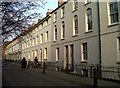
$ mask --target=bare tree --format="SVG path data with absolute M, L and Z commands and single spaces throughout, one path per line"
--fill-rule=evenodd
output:
M 33 19 L 40 18 L 42 16 L 42 12 L 36 10 L 36 9 L 41 8 L 43 8 L 46 2 L 47 1 L 42 0 L 36 1 L 38 0 L 28 0 L 30 1 L 25 0 L 27 1 L 15 2 L 17 1 L 11 2 L 0 2 L 0 9 L 1 7 L 0 17 L 1 21 L 0 19 L 0 32 L 1 30 L 0 37 L 1 35 L 3 39 L 3 43 L 4 42 L 10 39 L 11 38 L 13 39 L 14 38 L 21 34 L 22 32 L 26 30 L 31 26 L 31 22 L 33 22 Z

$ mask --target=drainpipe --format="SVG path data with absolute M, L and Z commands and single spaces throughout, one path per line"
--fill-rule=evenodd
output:
M 97 0 L 97 5 L 98 9 L 97 7 L 98 11 L 98 24 L 99 36 L 99 75 L 101 78 L 101 62 L 102 64 L 101 57 L 101 37 L 100 24 L 100 13 L 99 0 Z

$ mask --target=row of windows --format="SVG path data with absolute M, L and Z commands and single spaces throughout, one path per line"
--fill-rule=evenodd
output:
M 110 5 L 110 15 L 111 23 L 119 22 L 118 21 L 118 3 L 116 2 L 112 2 L 108 4 Z M 93 21 L 92 16 L 92 9 L 90 8 L 88 8 L 86 14 L 86 28 L 85 32 L 87 32 L 92 31 L 93 27 L 93 23 L 92 19 Z M 78 17 L 76 14 L 73 19 L 73 36 L 78 34 Z M 61 27 L 61 39 L 64 39 L 65 37 L 65 23 L 63 20 Z M 54 41 L 58 40 L 57 39 L 57 25 L 55 25 L 54 32 Z M 57 15 L 56 14 L 58 13 L 55 13 L 55 17 L 57 20 Z
M 61 27 L 61 39 L 64 39 L 65 37 L 65 22 L 63 20 Z M 55 24 L 54 36 L 54 41 L 58 40 L 57 39 L 57 26 Z
M 37 36 L 35 38 L 30 39 L 27 41 L 25 40 L 25 42 L 24 41 L 22 45 L 24 50 L 24 48 L 32 47 L 31 47 L 39 44 L 39 42 L 41 43 L 43 43 L 43 39 L 45 39 L 45 42 L 47 42 L 48 41 L 48 31 L 46 31 L 46 33 L 45 33 L 45 37 L 43 36 L 43 34 L 40 35 L 40 36 Z M 43 37 L 44 37 L 44 38 Z M 39 41 L 40 40 L 40 41 Z
M 86 42 L 84 43 L 82 43 L 81 46 L 81 61 L 88 61 L 88 46 Z M 120 37 L 118 37 L 117 40 L 117 56 L 118 54 L 117 59 L 119 62 L 120 58 Z M 57 47 L 56 50 L 56 60 L 58 63 L 60 56 L 59 58 L 59 54 L 60 52 L 59 47 Z M 70 57 L 74 57 L 74 46 L 73 45 L 71 46 L 70 44 L 71 49 L 70 50 L 72 51 L 69 52 L 70 54 L 68 55 L 73 55 Z M 64 49 L 66 53 L 65 55 L 66 55 L 68 54 L 68 49 L 67 50 L 68 46 L 67 47 L 65 46 L 66 49 Z M 65 56 L 67 57 L 69 56 Z
M 81 55 L 81 61 L 87 61 L 88 59 L 88 54 L 87 43 L 82 43 L 81 46 L 81 53 L 82 57 Z M 70 54 L 69 55 L 72 55 L 69 57 L 74 58 L 74 46 L 72 45 L 70 45 L 70 53 L 69 51 Z M 59 52 L 59 47 L 57 47 L 56 50 L 56 62 L 58 62 L 60 57 L 59 56 L 60 50 Z M 65 46 L 65 50 L 64 48 L 66 55 L 65 53 L 67 59 L 68 57 L 68 50 L 68 46 Z
M 48 25 L 48 20 L 47 20 L 43 23 L 42 23 L 31 32 L 34 33 L 40 30 L 47 25 Z
M 93 30 L 92 29 L 92 11 L 90 7 L 87 12 L 87 18 L 86 16 L 87 20 L 87 27 L 86 32 L 89 31 Z M 78 16 L 76 14 L 73 19 L 73 36 L 78 34 Z M 61 28 L 61 39 L 64 39 L 65 37 L 65 23 L 66 22 L 62 21 Z M 54 41 L 58 40 L 57 39 L 57 25 L 55 25 L 54 30 Z
M 117 22 L 118 22 L 118 4 L 117 0 L 113 1 L 115 2 L 110 2 L 109 5 L 109 16 L 110 22 L 111 24 Z M 92 20 L 92 9 L 88 8 L 90 9 L 87 9 L 87 16 L 88 22 L 87 20 L 88 27 L 87 25 L 88 29 L 91 29 L 92 25 L 91 27 L 92 23 L 91 24 Z M 65 15 L 65 7 L 62 7 L 61 10 L 61 17 L 62 19 Z M 75 11 L 78 7 L 78 0 L 74 0 L 74 5 L 73 3 L 74 9 Z M 57 12 L 55 12 L 54 15 L 54 22 L 58 21 L 57 20 Z M 91 0 L 85 0 L 85 3 L 87 3 L 91 2 Z
M 9 53 L 13 53 L 12 52 L 20 50 L 20 46 L 21 45 L 18 44 L 14 45 L 14 46 L 9 48 Z
M 40 49 L 40 54 L 39 54 L 39 51 L 38 50 L 32 50 L 33 51 L 23 52 L 23 56 L 28 58 L 28 59 L 34 59 L 36 56 L 38 59 L 41 59 L 44 58 L 44 59 L 48 59 L 47 53 L 48 54 L 48 49 L 47 48 L 44 48 L 43 50 L 42 49 Z M 42 52 L 42 51 L 44 51 Z M 39 56 L 40 55 L 40 56 Z

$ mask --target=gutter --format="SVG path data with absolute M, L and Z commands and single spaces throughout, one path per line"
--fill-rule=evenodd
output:
M 101 78 L 101 62 L 102 64 L 101 55 L 101 32 L 100 28 L 101 30 L 100 25 L 100 11 L 99 0 L 97 0 L 97 5 L 98 9 L 97 7 L 98 11 L 98 24 L 99 36 L 99 69 L 100 73 L 99 75 Z

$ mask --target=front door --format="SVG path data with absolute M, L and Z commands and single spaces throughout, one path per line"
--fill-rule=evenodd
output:
M 71 66 L 71 70 L 74 69 L 74 49 L 73 45 L 70 45 L 70 56 L 71 64 L 70 62 Z
M 68 69 L 68 62 L 69 64 L 68 59 L 68 46 L 65 46 L 66 53 L 65 53 L 66 65 L 65 69 Z
M 40 63 L 42 63 L 42 49 L 40 49 Z

